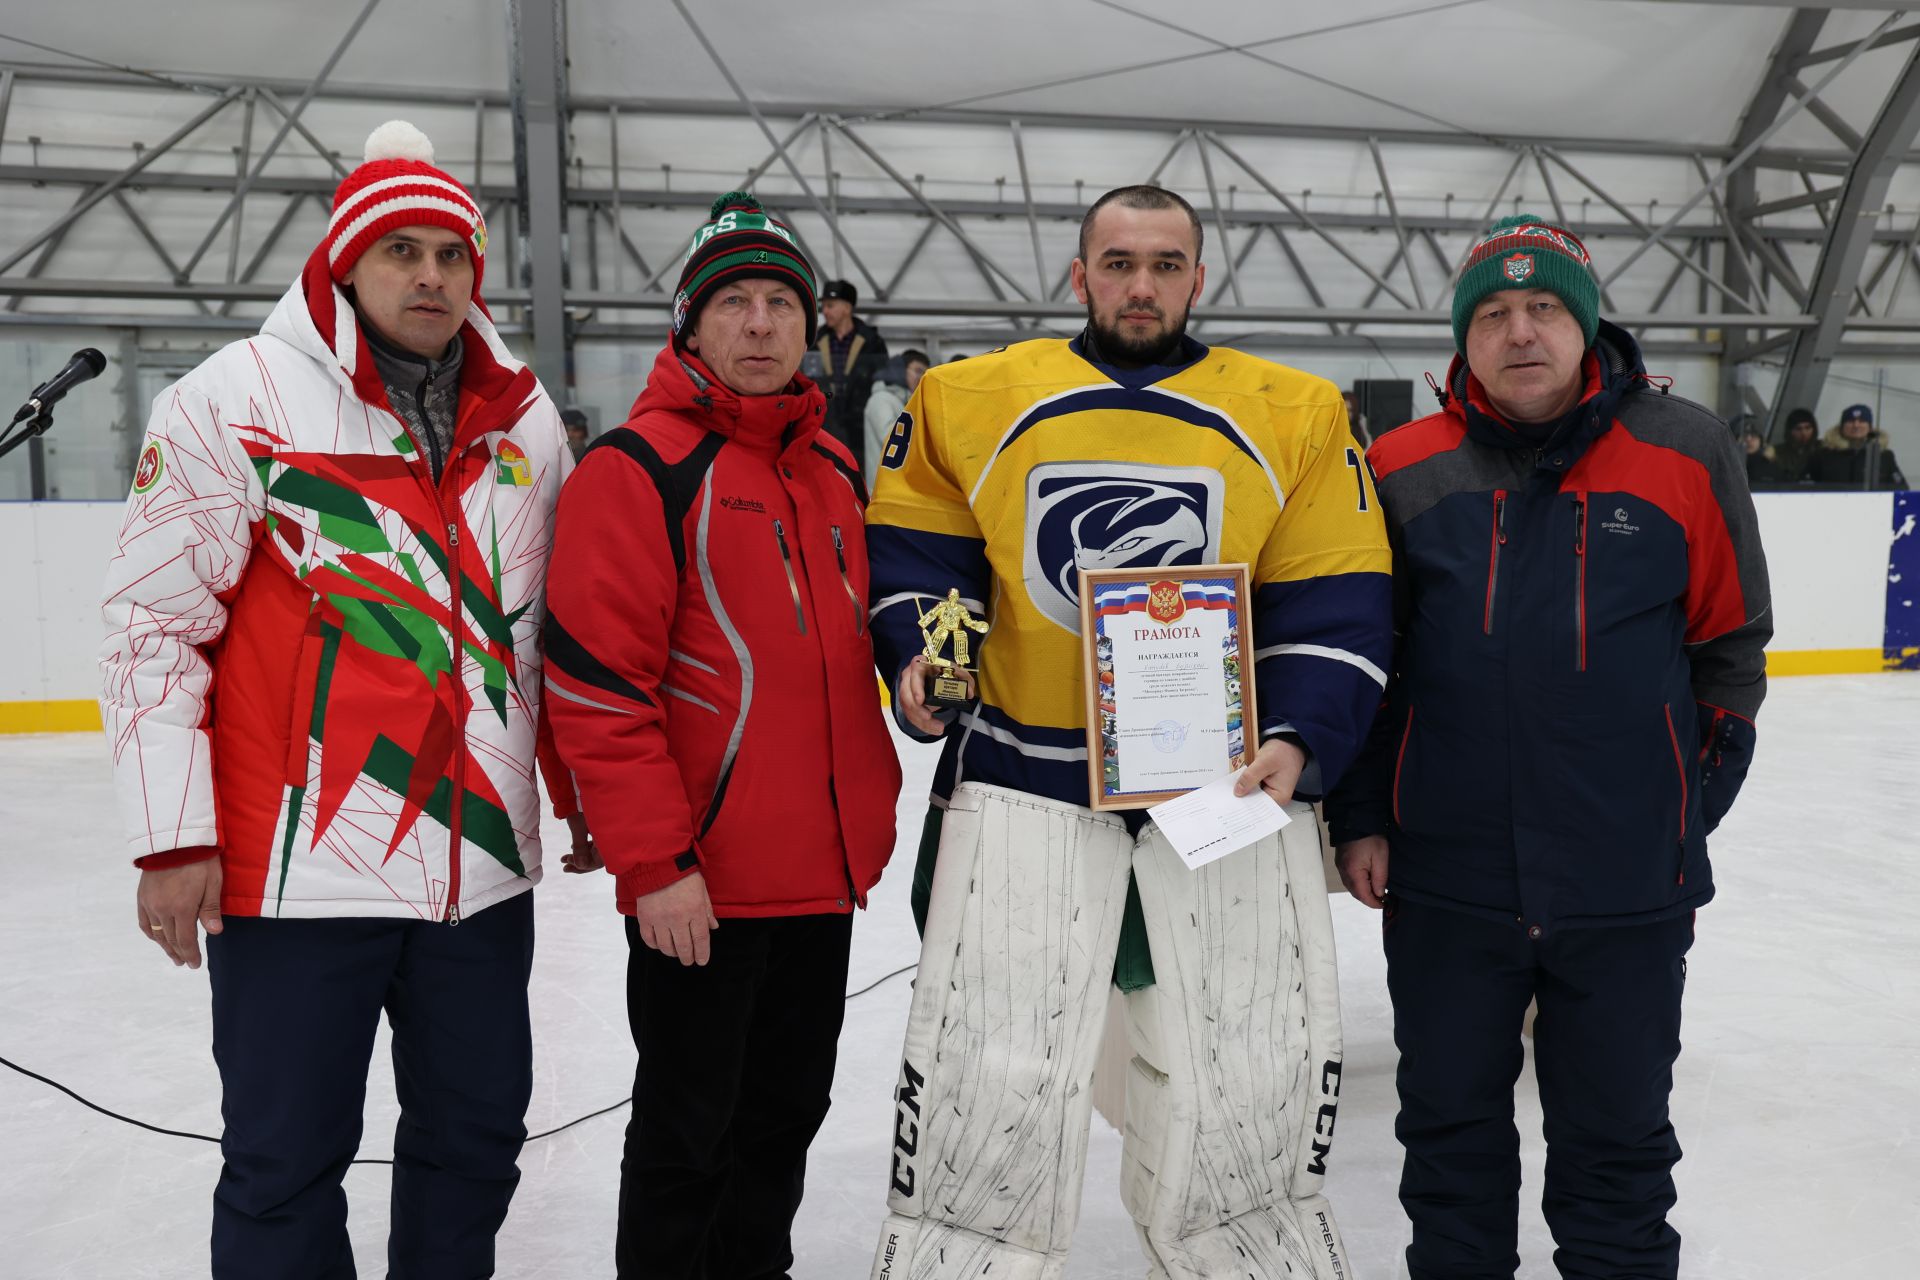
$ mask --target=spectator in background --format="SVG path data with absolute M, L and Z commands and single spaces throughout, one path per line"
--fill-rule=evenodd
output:
M 1774 449 L 1774 460 L 1780 483 L 1792 486 L 1806 481 L 1813 456 L 1819 449 L 1819 430 L 1816 416 L 1808 409 L 1801 407 L 1789 411 L 1786 422 L 1786 439 Z
M 565 430 L 567 447 L 576 463 L 580 460 L 590 442 L 590 424 L 586 411 L 576 406 L 570 406 L 561 410 L 560 416 Z
M 1822 485 L 1867 489 L 1904 489 L 1906 485 L 1884 433 L 1874 428 L 1871 408 L 1863 403 L 1847 407 L 1839 424 L 1822 439 L 1820 449 L 1813 454 L 1808 473 L 1810 479 Z
M 1366 415 L 1360 409 L 1356 392 L 1351 389 L 1342 392 L 1351 431 L 1363 450 L 1371 446 L 1373 438 Z
M 880 457 L 891 430 L 930 364 L 929 358 L 924 352 L 910 348 L 905 350 L 896 362 L 890 362 L 881 379 L 876 382 L 865 410 L 865 436 L 862 470 L 870 493 L 874 485 Z
M 1742 447 L 1750 489 L 1779 486 L 1782 481 L 1774 450 L 1766 444 L 1764 433 L 1754 416 L 1750 414 L 1736 415 L 1733 424 Z
M 853 284 L 843 280 L 828 281 L 820 295 L 821 326 L 815 348 L 822 364 L 818 380 L 829 395 L 825 427 L 847 447 L 864 473 L 869 469 L 863 456 L 864 434 L 864 412 L 876 377 L 887 364 L 888 352 L 884 339 L 875 328 L 854 316 L 859 296 Z

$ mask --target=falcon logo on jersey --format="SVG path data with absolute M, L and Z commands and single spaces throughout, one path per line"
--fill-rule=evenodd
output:
M 1028 473 L 1024 577 L 1030 600 L 1043 615 L 1070 632 L 1079 633 L 1079 570 L 1202 564 L 1217 560 L 1225 481 L 1215 469 L 1117 462 L 1082 461 L 1041 464 Z
M 892 426 L 881 457 L 880 466 L 889 469 L 900 469 L 906 461 L 914 423 L 911 414 L 903 411 Z

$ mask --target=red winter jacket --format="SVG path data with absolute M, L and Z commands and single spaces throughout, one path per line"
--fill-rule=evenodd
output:
M 547 688 L 556 744 L 576 779 L 587 820 L 617 887 L 618 908 L 632 915 L 635 899 L 700 869 L 719 918 L 847 912 L 876 883 L 892 851 L 900 766 L 882 716 L 866 620 L 868 593 L 861 481 L 844 447 L 821 431 L 826 398 L 803 376 L 779 396 L 741 397 L 721 385 L 692 355 L 663 350 L 629 423 L 596 441 L 562 491 L 548 583 Z

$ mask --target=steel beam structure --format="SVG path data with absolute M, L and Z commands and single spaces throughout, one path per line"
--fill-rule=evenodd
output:
M 1795 335 L 1773 406 L 1773 416 L 1783 422 L 1789 406 L 1815 405 L 1844 331 L 1863 322 L 1852 316 L 1851 301 L 1859 283 L 1871 240 L 1860 228 L 1872 229 L 1879 217 L 1893 176 L 1920 129 L 1920 46 L 1915 44 L 1863 142 L 1832 218 L 1831 233 L 1809 285 L 1809 304 L 1819 323 Z
M 793 159 L 789 147 L 774 139 L 773 131 L 757 105 L 745 91 L 705 32 L 682 0 L 670 0 L 745 110 L 774 149 L 814 209 L 827 223 L 835 243 L 842 248 L 875 293 L 879 293 L 880 285 L 841 230 L 838 219 L 825 206 Z
M 114 178 L 118 171 L 94 167 L 0 163 L 0 184 L 91 187 Z M 1312 231 L 1316 228 L 1287 208 L 1228 207 L 1217 212 L 1203 203 L 1196 210 L 1209 222 L 1222 215 L 1236 232 L 1263 224 Z M 711 192 L 621 186 L 622 208 L 706 209 L 711 202 Z M 201 172 L 149 172 L 132 185 L 142 189 L 231 193 L 233 176 Z M 1409 234 L 1469 235 L 1484 229 L 1485 221 L 1476 216 L 1417 212 L 1401 208 L 1400 219 Z M 919 198 L 842 194 L 838 199 L 842 214 L 874 214 L 930 217 Z M 1311 214 L 1311 223 L 1334 232 L 1394 233 L 1393 219 L 1384 213 L 1322 211 Z M 252 193 L 284 195 L 309 194 L 330 198 L 337 184 L 332 177 L 269 174 L 254 185 Z M 1578 222 L 1586 240 L 1645 239 L 1649 224 L 1629 212 L 1632 220 Z M 954 218 L 1000 219 L 1009 216 L 1011 206 L 990 199 L 945 199 L 935 202 L 942 211 Z M 1822 225 L 1768 224 L 1764 234 L 1782 242 L 1820 244 L 1827 238 Z M 1668 233 L 1667 240 L 1724 240 L 1728 230 L 1717 222 L 1704 219 L 1678 226 Z M 1078 223 L 1085 207 L 1075 203 L 1035 200 L 1037 219 Z M 611 188 L 568 185 L 568 203 L 606 207 L 614 200 Z M 487 183 L 469 187 L 484 205 L 518 195 L 512 184 Z M 1904 240 L 1903 234 L 1885 229 L 1875 237 L 1884 244 Z M 1804 195 L 1789 198 L 1793 208 L 1808 207 L 1818 201 Z
M 1851 186 L 1858 159 L 1851 149 L 1769 145 L 1791 112 L 1807 111 L 1845 144 L 1853 128 L 1817 96 L 1865 52 L 1920 33 L 1883 20 L 1866 38 L 1815 49 L 1826 10 L 1783 15 L 1786 33 L 1735 138 L 1723 145 L 1646 140 L 1473 135 L 1439 129 L 1349 129 L 1264 123 L 1138 119 L 1075 114 L 758 102 L 743 90 L 684 2 L 674 3 L 737 98 L 731 102 L 571 96 L 564 71 L 564 0 L 510 0 L 515 77 L 507 94 L 196 75 L 158 78 L 108 69 L 0 63 L 0 100 L 49 83 L 98 85 L 174 94 L 188 88 L 213 97 L 210 110 L 125 170 L 64 164 L 0 164 L 0 183 L 76 188 L 77 205 L 22 246 L 0 245 L 0 298 L 58 296 L 15 272 L 107 196 L 128 210 L 151 249 L 159 245 L 138 217 L 139 192 L 148 187 L 208 193 L 209 212 L 247 196 L 287 199 L 273 233 L 247 257 L 235 231 L 224 273 L 242 285 L 253 279 L 303 200 L 331 195 L 341 161 L 280 99 L 439 104 L 474 113 L 474 191 L 484 207 L 513 200 L 497 222 L 507 268 L 489 298 L 503 306 L 532 307 L 536 368 L 564 386 L 570 306 L 593 309 L 592 333 L 613 334 L 634 312 L 660 312 L 683 245 L 626 216 L 634 210 L 704 210 L 712 193 L 673 182 L 668 166 L 642 184 L 621 164 L 619 134 L 677 116 L 752 119 L 772 151 L 747 174 L 771 204 L 812 209 L 804 231 L 851 263 L 888 314 L 968 327 L 990 317 L 1020 333 L 1034 323 L 1079 318 L 1045 256 L 1040 223 L 1078 221 L 1085 206 L 1037 190 L 1026 159 L 1035 128 L 1124 130 L 1166 149 L 1155 178 L 1193 143 L 1210 196 L 1200 212 L 1221 244 L 1214 297 L 1244 304 L 1206 309 L 1213 328 L 1289 323 L 1326 331 L 1290 334 L 1359 349 L 1443 314 L 1458 255 L 1516 189 L 1547 198 L 1557 219 L 1573 223 L 1616 284 L 1624 271 L 1645 287 L 1621 296 L 1644 300 L 1665 279 L 1648 314 L 1617 317 L 1654 332 L 1690 329 L 1727 338 L 1728 366 L 1811 325 L 1808 290 L 1790 257 L 1794 245 L 1830 245 L 1837 232 L 1816 224 Z M 957 198 L 890 163 L 868 121 L 1006 129 L 1020 173 L 1019 203 L 976 194 Z M 1370 213 L 1360 201 L 1337 211 L 1283 186 L 1240 151 L 1249 137 L 1337 141 L 1367 148 L 1380 186 Z M 153 161 L 225 105 L 244 97 L 277 113 L 279 141 L 297 132 L 331 172 L 269 160 L 272 148 L 250 154 L 243 178 Z M 1920 307 L 1892 308 L 1911 266 L 1920 266 L 1915 227 L 1904 219 L 1874 228 L 1857 219 L 1849 238 L 1884 246 L 1872 279 L 1859 291 L 1883 314 L 1839 316 L 1845 331 L 1920 332 Z M 1496 148 L 1511 162 L 1497 191 L 1467 190 L 1441 210 L 1437 193 L 1414 194 L 1392 169 L 1401 147 Z M 1586 176 L 1604 155 L 1673 156 L 1701 171 L 1701 186 L 1677 208 L 1664 199 L 1656 217 L 1644 191 L 1605 188 Z M 982 279 L 967 298 L 895 299 L 937 229 L 950 233 Z M 567 113 L 604 111 L 609 139 L 605 186 L 566 180 Z M 1271 231 L 1314 307 L 1262 308 L 1242 267 L 1272 253 L 1258 244 Z M 566 280 L 565 228 L 571 216 L 596 233 L 612 229 L 610 290 Z M 795 145 L 813 128 L 849 143 L 898 190 L 851 185 L 810 152 L 804 168 Z M 861 214 L 913 220 L 912 246 L 898 262 L 863 262 L 846 225 Z M 487 115 L 516 111 L 516 183 L 487 182 Z M 1007 270 L 984 224 L 1025 215 L 1035 277 Z M 171 284 L 184 274 L 159 253 L 166 281 L 78 281 L 101 297 L 195 299 Z M 1761 203 L 1753 197 L 1762 168 L 1833 177 L 1836 185 Z M 549 28 L 552 71 L 534 66 L 528 25 Z M 1223 157 L 1247 174 L 1234 198 L 1213 162 Z M 204 289 L 223 316 L 257 298 Z M 1289 235 L 1305 231 L 1339 257 L 1306 256 Z M 1562 174 L 1580 185 L 1571 206 L 1554 180 Z M 1656 247 L 1666 259 L 1654 271 L 1634 261 Z M 1911 155 L 1911 137 L 1887 150 L 1892 163 Z M 1676 285 L 1690 277 L 1711 295 L 1701 300 Z
M 1652 233 L 1646 242 L 1613 267 L 1602 283 L 1610 283 L 1621 276 L 1646 250 L 1664 242 L 1664 236 L 1722 184 L 1747 164 L 1767 140 L 1785 126 L 1802 110 L 1809 109 L 1817 100 L 1820 93 L 1866 52 L 1872 37 L 1883 34 L 1892 27 L 1900 15 L 1896 12 L 1885 18 L 1868 39 L 1824 72 L 1816 85 L 1808 91 L 1794 78 L 1788 77 L 1787 87 L 1793 99 L 1792 104 L 1766 125 L 1753 140 L 1738 150 L 1713 177 L 1676 209 L 1661 226 Z
M 1368 145 L 1395 234 L 1400 246 L 1400 259 L 1404 264 L 1409 283 L 1414 291 L 1416 304 L 1421 310 L 1426 308 L 1426 299 L 1410 253 L 1407 230 L 1401 218 L 1388 173 L 1377 138 L 1369 137 Z
M 756 102 L 751 109 L 739 100 L 583 95 L 571 99 L 575 110 L 598 112 L 616 104 L 624 114 L 705 118 L 761 116 L 770 120 L 799 120 L 808 115 L 839 117 L 851 123 L 890 120 L 1003 129 L 1016 117 L 1027 127 L 1141 133 L 1143 121 L 1138 115 L 884 106 L 854 102 Z M 1449 130 L 1292 124 L 1267 120 L 1234 120 L 1163 117 L 1151 121 L 1156 132 L 1210 130 L 1228 135 L 1365 144 L 1369 136 L 1384 143 L 1457 147 L 1479 141 Z M 1738 148 L 1658 139 L 1513 133 L 1502 138 L 1510 146 L 1540 146 L 1606 154 L 1685 157 L 1700 149 L 1711 159 L 1728 159 Z M 509 93 L 331 82 L 321 97 L 341 101 L 470 107 L 476 102 L 496 111 L 511 109 Z M 148 89 L 158 89 L 151 75 L 89 66 L 0 60 L 0 72 L 16 71 L 24 81 Z M 281 78 L 190 73 L 167 76 L 175 85 L 204 89 L 263 87 L 283 95 L 301 92 L 304 82 Z M 1760 161 L 1765 164 L 1846 163 L 1847 153 L 1819 147 L 1762 151 Z
M 70 210 L 0 262 L 0 276 L 4 274 L 48 240 L 61 234 L 95 205 L 132 180 L 221 111 L 243 91 L 231 88 L 154 147 L 141 152 L 134 162 L 108 180 L 93 188 Z
M 1737 127 L 1731 144 L 1742 150 L 1759 138 L 1790 100 L 1798 71 L 1814 64 L 1815 45 L 1829 15 L 1825 8 L 1798 8 L 1790 17 Z M 1751 230 L 1756 219 L 1781 210 L 1765 209 L 1757 199 L 1757 171 L 1749 165 L 1731 174 L 1723 194 L 1729 245 L 1745 245 L 1753 238 Z M 1742 326 L 1725 331 L 1716 408 L 1725 417 L 1744 410 L 1749 374 L 1742 368 L 1755 335 Z M 1768 269 L 1783 283 L 1788 280 L 1762 246 L 1755 242 L 1751 259 L 1745 251 L 1724 254 L 1721 271 L 1731 292 L 1752 298 L 1764 291 Z M 1819 62 L 1842 60 L 1876 46 L 1872 39 L 1837 47 Z M 1875 39 L 1886 40 L 1894 33 L 1884 30 Z M 1754 269 L 1755 259 L 1762 264 L 1760 271 Z
M 190 277 L 200 261 L 217 238 L 219 232 L 230 217 L 238 217 L 251 188 L 326 81 L 334 68 L 370 17 L 381 0 L 368 0 L 314 78 L 303 89 L 299 99 L 283 120 L 279 129 L 251 169 L 244 172 L 230 202 L 208 231 L 205 238 L 184 265 L 184 271 Z M 248 115 L 246 131 L 250 136 L 253 106 L 258 90 L 248 89 L 246 97 Z M 236 261 L 238 240 L 236 235 L 234 256 Z
M 524 233 L 523 259 L 529 267 L 526 280 L 514 282 L 528 288 L 534 339 L 534 370 L 558 403 L 570 400 L 571 366 L 564 295 L 567 288 L 566 112 L 564 0 L 509 0 L 510 78 L 514 90 L 518 226 Z

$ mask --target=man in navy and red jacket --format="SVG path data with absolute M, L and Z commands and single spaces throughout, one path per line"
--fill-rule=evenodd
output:
M 1400 1195 L 1414 1227 L 1407 1260 L 1412 1278 L 1514 1275 L 1521 1171 L 1513 1112 L 1524 1012 L 1536 1000 L 1535 1057 L 1548 1151 L 1543 1205 L 1563 1277 L 1674 1277 L 1680 1238 L 1667 1222 L 1679 1149 L 1667 1112 L 1693 912 L 1713 896 L 1706 837 L 1728 811 L 1752 760 L 1771 624 L 1768 579 L 1742 460 L 1724 423 L 1648 379 L 1632 337 L 1601 319 L 1587 251 L 1572 234 L 1530 215 L 1498 221 L 1472 252 L 1454 299 L 1455 358 L 1437 413 L 1383 435 L 1369 452 L 1395 550 L 1396 652 L 1390 684 L 1367 749 L 1326 805 L 1344 882 L 1360 901 L 1386 910 L 1384 935 L 1399 1057 L 1397 1134 L 1406 1151 Z
M 791 1265 L 790 1226 L 801 1199 L 806 1150 L 828 1109 L 855 904 L 862 905 L 892 852 L 900 768 L 881 709 L 868 631 L 863 483 L 849 453 L 822 430 L 825 395 L 796 371 L 814 332 L 815 276 L 786 228 L 739 192 L 721 196 L 691 245 L 675 300 L 673 333 L 626 425 L 596 440 L 560 496 L 544 643 L 554 739 L 594 820 L 597 851 L 614 875 L 629 937 L 628 1011 L 639 1057 L 621 1181 L 616 1258 L 620 1277 L 784 1276 Z

